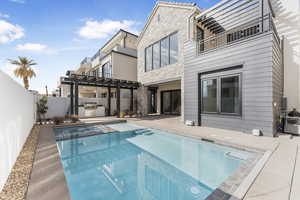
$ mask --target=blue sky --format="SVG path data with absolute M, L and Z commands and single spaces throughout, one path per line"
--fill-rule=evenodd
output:
M 25 56 L 33 59 L 39 64 L 34 68 L 38 76 L 30 80 L 30 88 L 44 93 L 46 84 L 51 92 L 56 87 L 58 79 L 62 75 L 69 69 L 74 69 L 84 57 L 91 56 L 120 28 L 137 33 L 141 31 L 156 1 L 146 0 L 86 0 L 0 0 L 0 69 L 10 75 L 21 84 L 22 82 L 13 76 L 14 67 L 9 64 L 7 59 L 14 59 L 18 56 Z M 194 2 L 201 8 L 209 8 L 221 0 L 198 0 Z M 184 0 L 180 0 L 180 2 L 191 2 Z

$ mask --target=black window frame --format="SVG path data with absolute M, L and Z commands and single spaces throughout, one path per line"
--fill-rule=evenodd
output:
M 218 75 L 205 78 L 201 78 L 201 84 L 200 82 L 201 87 L 200 90 L 201 98 L 200 103 L 201 101 L 201 114 L 210 114 L 223 115 L 238 116 L 242 116 L 242 73 L 234 73 L 230 74 Z M 222 78 L 236 77 L 236 76 L 240 79 L 238 79 L 239 81 L 239 112 L 237 113 L 232 113 L 222 112 L 221 104 L 222 100 L 221 91 L 221 82 Z M 216 108 L 217 106 L 217 112 L 210 112 L 204 111 L 203 105 L 204 107 L 203 100 L 203 82 L 208 80 L 212 80 L 215 79 L 217 80 L 217 103 Z
M 162 68 L 167 66 L 175 64 L 178 62 L 179 50 L 179 35 L 178 37 L 179 32 L 177 31 L 176 31 L 166 36 L 146 47 L 145 46 L 144 53 L 144 72 L 147 72 Z M 170 47 L 170 37 L 176 34 L 177 34 L 177 43 L 178 47 L 177 56 L 176 62 L 175 62 L 171 64 Z M 167 64 L 162 66 L 161 57 L 162 57 L 161 52 L 161 41 L 165 39 L 168 38 L 168 62 Z M 153 63 L 153 46 L 158 43 L 159 45 L 159 64 L 158 68 L 154 68 Z M 147 49 L 150 48 L 151 48 L 151 67 L 147 68 Z

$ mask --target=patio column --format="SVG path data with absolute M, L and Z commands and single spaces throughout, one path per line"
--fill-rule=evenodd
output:
M 130 91 L 130 111 L 133 112 L 133 102 L 134 104 L 133 99 L 133 88 L 131 88 Z
M 109 85 L 108 90 L 108 99 L 107 97 L 108 103 L 108 116 L 111 116 L 111 88 Z
M 72 82 L 70 85 L 70 114 L 73 115 L 74 114 L 74 110 L 73 97 L 73 89 L 74 87 Z
M 119 119 L 120 115 L 120 83 L 118 80 L 117 85 L 117 103 L 116 101 L 117 105 L 117 116 Z
M 78 113 L 78 84 L 79 83 L 75 82 L 75 115 L 78 115 L 79 111 Z
M 60 98 L 62 94 L 62 90 L 60 86 L 59 91 L 59 96 Z

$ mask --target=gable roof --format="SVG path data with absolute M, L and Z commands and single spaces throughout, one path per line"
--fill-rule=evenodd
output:
M 105 48 L 108 44 L 116 38 L 118 37 L 116 36 L 118 36 L 122 33 L 128 34 L 133 36 L 137 38 L 138 38 L 138 35 L 136 35 L 130 32 L 126 31 L 122 29 L 121 29 L 116 33 L 102 46 L 99 51 L 100 51 Z
M 143 37 L 144 33 L 146 30 L 151 21 L 155 14 L 158 8 L 162 6 L 167 7 L 177 8 L 184 9 L 193 10 L 193 9 L 197 10 L 201 10 L 197 7 L 197 4 L 195 3 L 187 3 L 181 2 L 163 1 L 157 1 L 155 5 L 152 10 L 151 14 L 149 16 L 145 25 L 143 29 L 139 35 L 137 43 L 139 43 L 140 39 Z

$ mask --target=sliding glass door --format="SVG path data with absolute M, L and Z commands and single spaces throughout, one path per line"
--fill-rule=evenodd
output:
M 181 113 L 181 91 L 179 90 L 172 90 L 170 91 L 162 91 L 161 94 L 161 110 L 162 114 L 180 115 Z

